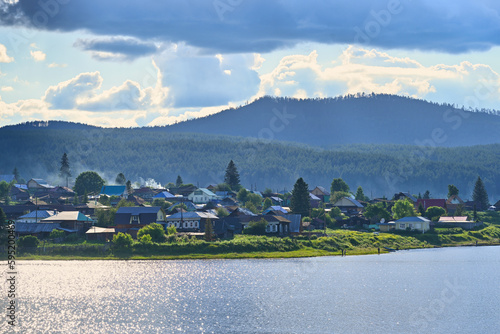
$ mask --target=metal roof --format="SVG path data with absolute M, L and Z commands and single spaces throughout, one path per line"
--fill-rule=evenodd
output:
M 124 194 L 126 189 L 126 186 L 124 185 L 104 185 L 101 189 L 100 193 L 101 195 L 114 196 L 120 196 Z
M 42 219 L 50 217 L 56 214 L 55 213 L 54 211 L 42 210 L 34 210 L 29 213 L 19 217 L 18 219 L 29 218 L 37 218 Z
M 161 209 L 162 208 L 157 206 L 153 207 L 119 207 L 116 213 L 119 214 L 126 214 L 137 215 L 147 213 L 145 214 L 152 213 L 157 214 Z
M 430 222 L 430 220 L 420 216 L 416 217 L 412 216 L 414 217 L 405 217 L 395 221 L 396 223 L 403 222 Z
M 153 199 L 162 198 L 174 198 L 176 197 L 167 191 L 163 191 L 152 197 Z
M 57 229 L 61 229 L 60 224 L 58 223 L 26 223 L 16 222 L 15 225 L 15 229 L 16 233 L 26 234 L 47 233 L 49 233 L 53 231 L 51 230 Z
M 92 234 L 109 233 L 115 233 L 115 228 L 108 228 L 93 226 L 95 227 L 90 228 L 86 233 L 87 234 Z
M 79 211 L 62 211 L 64 212 L 60 212 L 53 216 L 43 219 L 42 222 L 61 221 L 75 221 L 92 222 L 93 220 Z

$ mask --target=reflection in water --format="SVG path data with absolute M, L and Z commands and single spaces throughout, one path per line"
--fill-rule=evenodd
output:
M 465 333 L 472 332 L 497 333 L 500 295 L 500 247 L 478 247 L 398 252 L 394 254 L 369 256 L 271 260 L 127 261 L 24 261 L 19 264 L 19 332 L 26 333 L 335 333 L 395 333 L 444 332 Z

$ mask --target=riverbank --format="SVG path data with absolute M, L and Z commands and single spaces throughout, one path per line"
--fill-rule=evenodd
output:
M 375 234 L 370 232 L 365 232 L 342 230 L 328 230 L 326 236 L 309 235 L 282 238 L 274 237 L 239 235 L 232 239 L 210 242 L 193 238 L 180 238 L 174 242 L 157 244 L 142 244 L 136 241 L 128 248 L 117 249 L 109 244 L 94 242 L 80 241 L 64 244 L 58 244 L 46 243 L 34 249 L 21 251 L 17 256 L 17 260 L 173 260 L 196 259 L 228 259 L 251 258 L 293 258 L 327 256 L 341 256 L 343 252 L 346 256 L 385 253 L 392 249 L 397 250 L 442 247 L 496 245 L 500 245 L 500 227 L 496 225 L 491 225 L 477 231 L 466 231 L 459 229 L 439 230 L 423 234 L 408 232 Z

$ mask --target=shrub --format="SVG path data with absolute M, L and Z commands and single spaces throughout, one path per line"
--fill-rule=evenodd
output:
M 153 242 L 160 243 L 165 241 L 165 234 L 163 226 L 157 223 L 153 223 L 144 227 L 139 230 L 137 235 L 138 239 L 141 239 L 146 234 L 150 235 Z
M 177 231 L 175 226 L 173 224 L 172 226 L 168 226 L 167 229 L 167 234 L 170 235 L 168 236 L 173 235 L 177 234 Z
M 265 235 L 266 233 L 267 221 L 263 218 L 258 221 L 253 221 L 249 222 L 248 227 L 243 230 L 243 234 L 256 235 Z
M 145 234 L 140 238 L 139 242 L 142 244 L 146 245 L 150 245 L 154 242 L 152 242 L 152 238 L 151 235 L 147 234 Z
M 65 232 L 61 230 L 54 229 L 51 233 L 50 232 L 49 238 L 54 239 L 61 238 L 65 237 Z
M 39 243 L 40 242 L 38 238 L 34 236 L 28 235 L 29 236 L 24 236 L 19 238 L 17 243 L 19 247 L 37 247 Z
M 130 234 L 126 233 L 119 232 L 118 234 L 114 235 L 112 241 L 114 249 L 118 250 L 122 250 L 127 249 L 131 247 L 133 243 L 133 240 Z

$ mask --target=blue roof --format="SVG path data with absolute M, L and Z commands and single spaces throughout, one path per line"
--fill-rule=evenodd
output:
M 152 197 L 153 199 L 164 198 L 174 198 L 176 197 L 167 191 L 164 191 Z
M 35 210 L 33 211 L 20 217 L 17 219 L 26 218 L 36 218 L 41 219 L 53 216 L 55 214 L 52 212 L 50 212 L 46 210 Z
M 104 185 L 101 189 L 100 195 L 114 196 L 121 196 L 125 193 L 126 187 L 125 185 Z
M 157 212 L 161 210 L 161 207 L 119 207 L 116 213 L 119 214 L 126 214 L 137 215 L 147 213 L 159 213 Z
M 183 212 L 182 215 L 183 220 L 184 218 L 188 219 L 189 218 L 200 218 L 200 215 L 197 213 L 199 212 Z M 180 220 L 181 216 L 181 213 L 179 212 L 176 213 L 167 217 L 167 221 L 170 218 L 175 218 L 173 219 L 179 218 Z
M 288 212 L 287 210 L 280 206 L 271 206 L 262 213 L 266 213 L 270 211 L 277 211 L 281 212 L 285 214 L 289 213 Z
M 427 222 L 431 221 L 423 217 L 419 216 L 417 217 L 413 216 L 411 217 L 405 217 L 395 221 L 396 223 L 401 222 L 413 222 L 417 221 Z
M 0 182 L 2 181 L 6 181 L 8 183 L 13 182 L 11 181 L 15 180 L 15 176 L 12 174 L 8 174 L 6 175 L 0 175 Z

